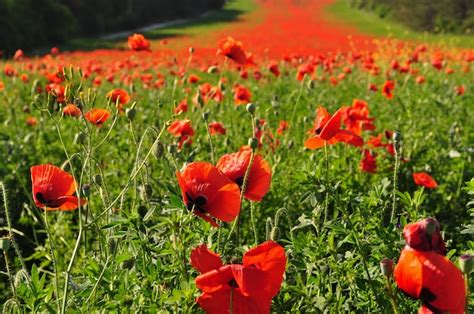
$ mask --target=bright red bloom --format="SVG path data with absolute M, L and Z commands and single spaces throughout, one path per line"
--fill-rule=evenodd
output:
M 286 258 L 284 248 L 272 241 L 267 241 L 246 252 L 243 257 L 243 263 L 220 266 L 222 263 L 216 254 L 201 246 L 193 250 L 191 263 L 198 271 L 207 270 L 195 279 L 196 285 L 203 293 L 198 297 L 197 302 L 206 313 L 213 314 L 230 312 L 231 297 L 232 295 L 232 313 L 240 314 L 253 313 L 270 313 L 271 299 L 279 293 L 286 266 Z
M 138 51 L 151 51 L 150 46 L 150 42 L 141 34 L 132 34 L 134 35 L 128 37 L 128 45 L 131 50 Z
M 13 57 L 13 60 L 17 61 L 22 59 L 24 57 L 24 53 L 23 50 L 19 49 L 17 50 L 16 51 Z
M 241 42 L 236 40 L 231 37 L 226 38 L 219 41 L 218 46 L 217 54 L 225 56 L 231 59 L 237 63 L 243 65 L 247 64 L 247 57 Z
M 277 130 L 277 134 L 281 135 L 286 131 L 288 130 L 289 126 L 288 122 L 283 120 L 281 120 L 279 124 L 279 126 Z
M 194 84 L 200 81 L 200 77 L 196 75 L 192 74 L 188 77 L 188 83 L 193 84 Z
M 226 130 L 223 126 L 222 123 L 216 122 L 210 122 L 209 125 L 208 124 L 210 134 L 213 135 L 219 134 L 224 135 L 226 134 Z
M 110 117 L 110 113 L 107 109 L 94 108 L 89 111 L 84 115 L 87 120 L 95 125 L 99 127 L 103 125 L 104 122 Z
M 26 119 L 26 123 L 27 125 L 33 127 L 31 126 L 36 126 L 38 122 L 38 120 L 34 117 L 31 116 Z
M 418 173 L 413 173 L 413 179 L 416 185 L 425 187 L 426 188 L 433 189 L 437 188 L 438 185 L 434 178 L 431 177 L 428 173 L 424 172 L 416 172 Z
M 372 154 L 369 150 L 365 149 L 364 152 L 364 158 L 361 160 L 360 165 L 360 169 L 365 172 L 370 173 L 375 173 L 377 169 L 376 158 L 377 154 L 375 153 Z
M 50 51 L 50 54 L 53 55 L 58 55 L 60 52 L 59 48 L 55 47 L 52 47 Z
M 341 119 L 341 108 L 331 116 L 325 108 L 320 106 L 317 110 L 317 115 L 313 129 L 309 132 L 315 136 L 305 141 L 304 146 L 309 149 L 317 149 L 322 147 L 326 144 L 330 145 L 342 142 L 359 147 L 363 145 L 363 139 L 359 136 L 350 131 L 340 129 Z
M 268 65 L 268 69 L 271 73 L 277 77 L 281 76 L 280 75 L 280 71 L 278 63 L 276 61 L 272 60 Z
M 383 86 L 382 89 L 382 94 L 388 99 L 392 99 L 393 97 L 393 91 L 395 87 L 395 81 L 389 80 L 387 80 Z
M 398 288 L 414 299 L 419 299 L 423 302 L 423 306 L 431 310 L 436 313 L 444 312 L 448 312 L 452 314 L 463 314 L 466 301 L 466 292 L 463 277 L 461 271 L 448 259 L 442 255 L 432 251 L 418 251 L 406 245 L 394 270 L 394 275 Z
M 77 117 L 81 116 L 82 113 L 80 109 L 74 104 L 68 104 L 63 108 L 63 112 L 64 116 L 68 116 Z
M 46 87 L 47 92 L 54 96 L 57 102 L 60 103 L 64 103 L 66 99 L 65 98 L 65 88 L 63 85 L 55 83 L 50 83 L 52 84 L 48 84 Z
M 179 137 L 179 141 L 178 148 L 181 149 L 184 143 L 191 144 L 192 142 L 192 137 L 194 134 L 194 130 L 191 125 L 191 121 L 188 119 L 184 120 L 177 120 L 172 123 L 167 129 L 167 131 L 177 137 Z
M 74 179 L 70 174 L 55 166 L 48 164 L 44 164 L 31 167 L 32 192 L 34 201 L 37 207 L 43 208 L 47 210 L 72 210 L 78 208 L 79 202 L 81 206 L 85 204 L 87 200 L 79 199 L 74 195 L 76 188 L 76 183 Z
M 174 110 L 174 113 L 177 114 L 183 113 L 188 111 L 188 105 L 186 100 L 182 100 Z
M 118 108 L 122 110 L 122 105 L 126 104 L 130 101 L 130 97 L 126 90 L 120 89 L 113 89 L 108 93 L 106 97 L 114 104 L 117 104 L 118 101 Z
M 462 85 L 458 85 L 460 86 L 456 86 L 454 89 L 457 95 L 461 96 L 464 95 L 465 91 L 465 87 Z
M 373 130 L 376 128 L 373 124 L 373 118 L 369 118 L 369 111 L 367 102 L 358 99 L 354 99 L 351 107 L 346 107 L 342 109 L 342 121 L 346 126 L 348 130 L 360 136 L 363 130 Z
M 259 154 L 255 154 L 253 162 L 249 173 L 244 195 L 248 199 L 254 201 L 261 201 L 269 190 L 271 182 L 271 175 L 272 177 L 271 169 L 267 161 L 264 160 Z M 243 184 L 245 174 L 250 161 L 251 153 L 251 149 L 243 149 L 239 152 L 225 155 L 220 158 L 217 164 L 217 168 L 221 171 L 231 180 L 237 184 L 241 188 Z
M 440 226 L 437 220 L 433 218 L 427 218 L 422 220 L 415 223 L 410 223 L 405 226 L 403 231 L 403 235 L 407 244 L 412 248 L 419 251 L 433 251 L 439 254 L 446 255 L 446 248 L 440 232 Z
M 305 75 L 311 76 L 315 69 L 312 63 L 307 63 L 299 66 L 297 70 L 297 80 L 302 81 Z
M 229 222 L 233 221 L 238 215 L 240 211 L 240 194 L 239 187 L 210 163 L 204 162 L 192 162 L 181 172 L 176 173 L 179 185 L 181 189 L 183 201 L 187 209 L 217 227 L 217 225 L 214 219 L 218 219 L 222 221 Z
M 426 82 L 426 80 L 424 76 L 420 75 L 421 76 L 417 76 L 415 82 L 420 85 Z
M 238 84 L 233 88 L 234 96 L 234 101 L 236 105 L 246 104 L 250 102 L 251 100 L 251 92 L 245 87 L 242 85 Z

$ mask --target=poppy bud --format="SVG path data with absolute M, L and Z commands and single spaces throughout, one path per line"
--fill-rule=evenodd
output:
M 25 113 L 30 113 L 30 109 L 28 105 L 24 105 L 26 106 L 23 106 L 22 111 Z
M 397 131 L 393 133 L 392 138 L 394 142 L 394 146 L 396 154 L 399 155 L 400 153 L 401 144 L 402 140 L 402 136 L 400 132 Z
M 127 108 L 125 111 L 127 118 L 131 121 L 133 121 L 136 115 L 136 111 L 135 108 L 131 107 L 133 108 Z
M 135 262 L 134 258 L 133 257 L 129 259 L 124 261 L 121 265 L 121 268 L 124 269 L 130 269 L 134 266 Z
M 272 98 L 273 101 L 278 101 L 279 99 L 278 95 L 274 95 Z
M 225 91 L 226 89 L 226 84 L 225 86 L 224 81 L 223 83 L 222 81 L 218 83 L 218 86 L 221 91 Z
M 1 238 L 0 241 L 0 247 L 3 251 L 7 251 L 10 247 L 10 240 L 7 238 Z
M 212 74 L 217 72 L 218 70 L 217 66 L 210 66 L 207 71 L 209 74 Z
M 143 201 L 148 201 L 151 197 L 153 192 L 152 188 L 150 184 L 144 184 L 144 185 L 140 187 L 140 196 Z
M 158 141 L 159 142 L 156 142 L 153 148 L 153 155 L 158 159 L 162 157 L 164 152 L 164 147 L 162 143 Z
M 256 138 L 250 138 L 248 142 L 248 144 L 252 149 L 256 149 L 258 146 L 258 139 Z
M 189 53 L 192 54 L 194 53 L 195 49 L 194 47 L 190 47 L 189 49 Z
M 84 144 L 86 142 L 87 136 L 84 132 L 79 132 L 78 134 L 77 132 L 74 138 L 74 143 L 78 145 Z
M 172 155 L 176 154 L 177 150 L 177 148 L 175 144 L 170 144 L 168 147 L 168 153 Z
M 306 124 L 308 121 L 308 117 L 303 117 L 303 122 Z
M 474 268 L 474 259 L 472 255 L 465 254 L 465 255 L 460 256 L 459 261 L 460 268 L 463 273 L 467 275 L 471 273 Z
M 108 251 L 110 255 L 114 255 L 116 251 L 117 245 L 117 241 L 115 239 L 111 238 L 109 238 L 108 243 Z
M 206 111 L 202 113 L 202 116 L 203 120 L 207 121 L 209 117 L 210 113 L 207 111 Z
M 280 107 L 280 103 L 278 101 L 274 100 L 271 101 L 271 105 L 274 109 L 278 109 Z
M 436 232 L 438 231 L 440 227 L 438 222 L 436 219 L 429 217 L 425 219 L 426 225 L 425 230 L 426 234 L 430 237 Z
M 390 277 L 393 272 L 393 262 L 391 259 L 385 258 L 381 260 L 380 264 L 382 275 L 386 276 L 384 277 Z
M 88 184 L 84 184 L 82 187 L 82 192 L 85 197 L 89 197 L 90 195 L 90 185 Z
M 102 176 L 100 174 L 96 174 L 93 178 L 94 183 L 98 185 L 98 186 L 102 186 L 101 185 L 103 181 Z
M 196 99 L 196 103 L 197 101 L 198 105 L 202 107 L 204 105 L 204 101 L 200 93 L 198 93 Z
M 314 89 L 315 85 L 314 81 L 310 79 L 307 84 L 307 88 L 310 90 Z
M 280 229 L 277 227 L 273 227 L 275 228 L 272 228 L 270 235 L 270 239 L 274 241 L 279 238 Z
M 248 103 L 246 107 L 247 112 L 249 112 L 252 116 L 255 113 L 256 109 L 256 105 L 252 103 Z

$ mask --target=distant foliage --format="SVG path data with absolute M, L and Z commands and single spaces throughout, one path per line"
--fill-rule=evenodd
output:
M 439 33 L 463 33 L 472 34 L 474 27 L 474 1 L 470 0 L 415 0 L 350 0 L 351 6 L 361 9 L 373 11 L 382 18 L 389 17 L 406 25 L 415 30 L 427 31 Z
M 6 50 L 7 54 L 19 48 L 28 49 L 44 45 L 54 45 L 62 42 L 69 38 L 77 36 L 90 36 L 142 26 L 151 23 L 199 15 L 208 10 L 221 8 L 226 0 L 175 0 L 171 1 L 141 0 L 117 0 L 113 1 L 103 0 L 0 0 L 0 50 Z

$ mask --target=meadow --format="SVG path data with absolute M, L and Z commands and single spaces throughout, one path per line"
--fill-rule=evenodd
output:
M 49 54 L 31 57 L 19 50 L 14 57 L 0 61 L 0 242 L 3 255 L 0 262 L 0 302 L 4 313 L 43 312 L 101 312 L 214 313 L 415 313 L 422 305 L 461 314 L 466 304 L 453 306 L 453 300 L 472 300 L 472 283 L 466 270 L 461 287 L 454 282 L 455 298 L 437 285 L 428 287 L 437 298 L 409 297 L 391 264 L 396 265 L 406 244 L 415 248 L 406 226 L 421 221 L 421 242 L 430 241 L 429 250 L 445 268 L 432 280 L 445 281 L 458 276 L 459 259 L 472 266 L 474 223 L 473 145 L 474 137 L 473 50 L 430 40 L 373 38 L 356 30 L 349 41 L 346 31 L 354 29 L 326 17 L 318 29 L 322 12 L 312 15 L 313 4 L 266 1 L 230 1 L 222 19 L 210 14 L 200 26 L 196 20 L 177 28 L 144 34 L 147 39 L 135 35 L 103 50 L 65 52 L 54 47 Z M 436 231 L 426 231 L 433 222 L 426 217 L 436 217 Z M 165 40 L 167 31 L 175 36 Z

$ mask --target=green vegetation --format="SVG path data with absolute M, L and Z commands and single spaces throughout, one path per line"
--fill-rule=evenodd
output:
M 449 46 L 463 47 L 470 48 L 474 47 L 474 35 L 435 34 L 427 32 L 420 32 L 414 31 L 399 23 L 386 18 L 382 18 L 374 12 L 356 9 L 350 5 L 351 0 L 336 0 L 335 3 L 327 8 L 327 12 L 329 17 L 337 21 L 342 21 L 359 29 L 362 33 L 404 40 L 411 40 Z

